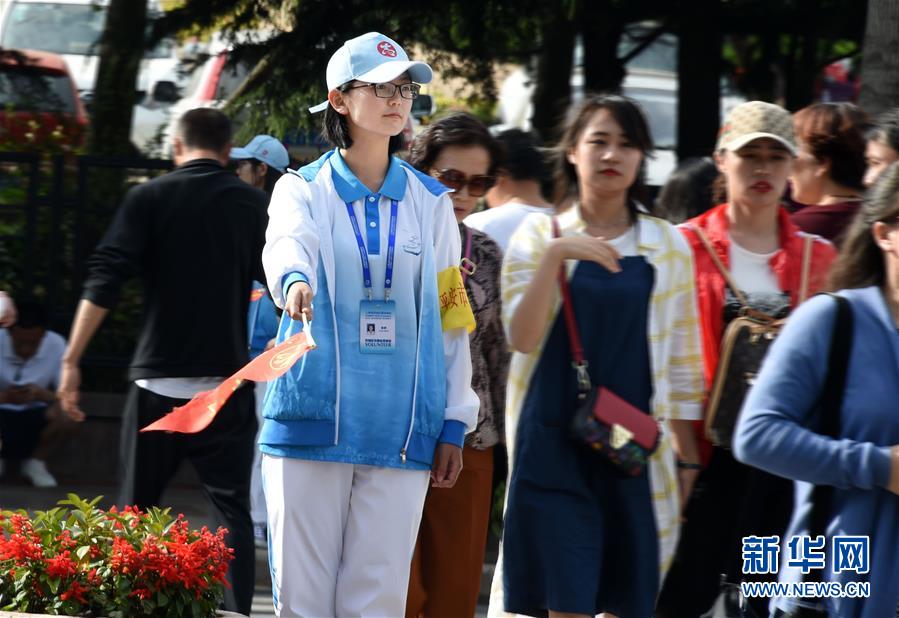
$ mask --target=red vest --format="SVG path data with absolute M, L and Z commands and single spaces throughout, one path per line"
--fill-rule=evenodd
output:
M 707 212 L 680 225 L 679 229 L 691 246 L 694 258 L 695 278 L 701 334 L 705 383 L 708 390 L 712 386 L 718 362 L 721 339 L 723 334 L 723 312 L 725 292 L 725 282 L 698 236 L 691 228 L 698 227 L 706 234 L 721 261 L 726 267 L 730 268 L 730 243 L 727 204 L 722 204 Z M 791 308 L 797 305 L 800 286 L 803 247 L 805 234 L 791 222 L 787 211 L 782 208 L 778 211 L 779 249 L 772 257 L 769 263 L 778 280 L 779 287 L 790 295 Z M 808 297 L 824 289 L 836 251 L 828 241 L 818 238 L 813 244 L 812 249 L 808 290 Z

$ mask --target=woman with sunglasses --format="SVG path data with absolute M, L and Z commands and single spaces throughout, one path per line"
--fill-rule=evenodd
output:
M 466 293 L 475 316 L 477 328 L 469 335 L 473 373 L 472 386 L 480 401 L 477 429 L 466 437 L 463 458 L 465 466 L 452 490 L 431 490 L 426 500 L 410 581 L 406 616 L 473 616 L 476 610 L 491 508 L 494 446 L 503 441 L 503 416 L 509 353 L 501 321 L 499 275 L 502 258 L 498 245 L 485 234 L 467 227 L 462 222 L 493 184 L 495 171 L 500 164 L 500 147 L 482 123 L 469 114 L 457 113 L 433 123 L 413 141 L 408 161 L 417 169 L 433 176 L 450 189 L 463 247 L 462 267 Z
M 286 616 L 401 616 L 405 609 L 410 564 L 428 487 L 452 488 L 461 469 L 464 434 L 476 426 L 478 399 L 472 390 L 468 331 L 475 327 L 459 267 L 460 241 L 446 187 L 393 156 L 420 85 L 430 81 L 433 73 L 426 63 L 410 61 L 400 45 L 380 33 L 369 33 L 348 41 L 332 57 L 327 67 L 328 100 L 312 110 L 325 112 L 324 133 L 336 148 L 277 183 L 272 199 L 263 261 L 274 301 L 285 309 L 277 335 L 280 342 L 304 329 L 302 318 L 314 319 L 314 338 L 319 346 L 269 386 L 259 440 L 269 523 L 270 562 L 276 614 Z
M 557 203 L 573 198 L 574 206 L 555 218 L 544 214 L 529 215 L 513 236 L 504 259 L 502 275 L 504 319 L 514 352 L 510 369 L 507 432 L 514 446 L 503 539 L 504 609 L 509 612 L 534 616 L 592 616 L 599 614 L 635 618 L 651 617 L 662 576 L 677 540 L 681 490 L 674 460 L 696 457 L 691 421 L 699 418 L 702 390 L 698 327 L 690 250 L 682 236 L 667 222 L 640 212 L 636 200 L 645 159 L 653 148 L 647 121 L 635 103 L 620 96 L 600 96 L 587 99 L 571 112 L 556 154 Z M 570 281 L 570 301 L 592 385 L 605 387 L 661 424 L 661 439 L 648 464 L 636 477 L 623 474 L 598 452 L 572 437 L 572 421 L 578 405 L 579 375 L 572 367 L 573 352 L 562 304 L 559 277 Z
M 837 379 L 827 373 L 836 321 L 840 319 L 836 300 L 822 295 L 811 299 L 797 309 L 774 344 L 746 402 L 735 436 L 735 456 L 745 463 L 794 480 L 795 507 L 784 543 L 795 536 L 825 534 L 827 561 L 820 580 L 843 585 L 865 582 L 870 586 L 870 597 L 823 599 L 822 615 L 864 618 L 894 617 L 899 599 L 899 427 L 896 402 L 899 398 L 899 164 L 891 165 L 866 197 L 845 241 L 832 273 L 832 286 L 848 304 L 852 328 L 842 321 L 838 328 L 851 331 L 850 341 L 842 343 L 848 356 L 842 392 L 830 393 Z M 779 598 L 772 601 L 773 616 L 798 616 L 809 600 Z M 867 548 L 867 565 L 854 560 L 837 545 L 839 537 L 855 537 L 855 549 Z M 825 404 L 838 398 L 837 427 L 829 432 L 822 431 Z M 787 563 L 779 572 L 782 583 L 802 580 L 798 567 Z M 781 565 L 785 565 L 785 547 L 781 552 Z

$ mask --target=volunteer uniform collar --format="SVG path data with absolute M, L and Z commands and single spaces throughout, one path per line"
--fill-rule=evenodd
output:
M 396 157 L 391 157 L 389 168 L 382 185 L 376 193 L 372 193 L 355 175 L 350 169 L 340 154 L 339 150 L 335 149 L 334 154 L 330 159 L 332 171 L 332 178 L 336 191 L 342 201 L 351 203 L 371 195 L 383 195 L 390 199 L 399 201 L 403 199 L 405 193 L 407 180 L 405 173 Z

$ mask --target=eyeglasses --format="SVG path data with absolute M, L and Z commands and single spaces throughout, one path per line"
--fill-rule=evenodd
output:
M 371 87 L 376 97 L 388 99 L 393 98 L 398 88 L 402 98 L 413 100 L 417 98 L 421 89 L 421 85 L 414 83 L 395 84 L 391 82 L 383 83 L 365 83 L 354 86 L 350 86 L 345 89 L 348 90 Z
M 483 197 L 489 189 L 494 186 L 496 180 L 494 176 L 486 175 L 478 175 L 466 176 L 463 172 L 453 169 L 443 169 L 437 171 L 435 175 L 438 180 L 447 187 L 454 191 L 458 192 L 468 185 L 468 194 L 473 197 Z

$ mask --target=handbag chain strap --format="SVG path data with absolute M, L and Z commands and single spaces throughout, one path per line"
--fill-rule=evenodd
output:
M 696 233 L 713 262 L 740 303 L 746 309 L 750 308 L 748 300 L 736 283 L 730 271 L 725 267 L 704 231 L 697 226 L 689 227 Z M 807 299 L 811 261 L 811 256 L 814 237 L 810 235 L 805 235 L 803 241 L 803 247 L 799 294 L 797 304 L 801 304 Z
M 562 301 L 562 308 L 566 323 L 566 328 L 573 358 L 572 365 L 577 375 L 579 398 L 583 400 L 592 389 L 592 383 L 587 370 L 588 364 L 584 357 L 582 342 L 575 318 L 564 259 L 559 269 L 558 278 Z M 553 238 L 559 238 L 561 235 L 558 221 L 556 217 L 552 217 L 552 224 Z

